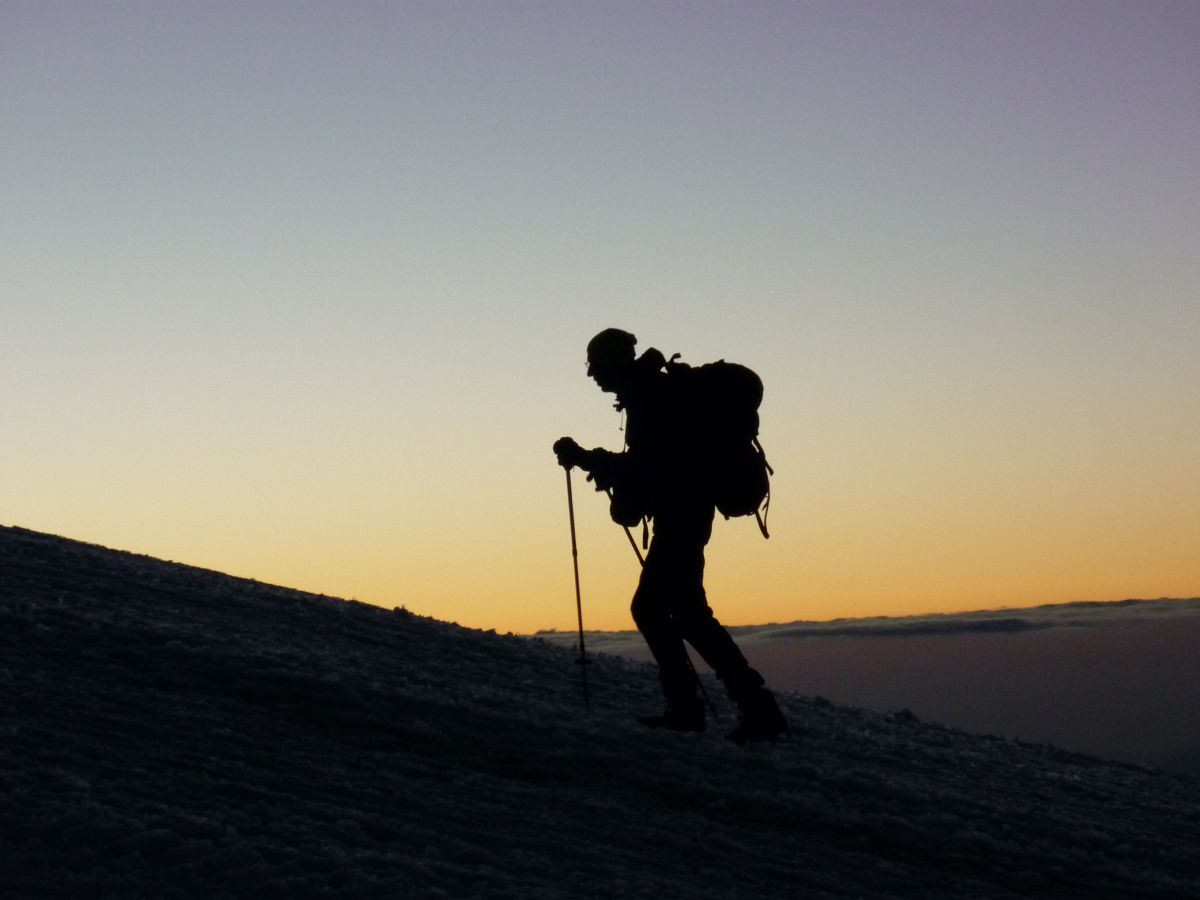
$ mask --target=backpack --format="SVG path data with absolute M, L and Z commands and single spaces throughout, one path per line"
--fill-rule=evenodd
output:
M 769 537 L 766 522 L 770 499 L 769 476 L 775 474 L 758 439 L 760 421 L 758 410 L 763 398 L 763 384 L 758 375 L 747 367 L 722 360 L 694 367 L 680 361 L 676 353 L 667 363 L 667 372 L 691 423 L 693 445 L 699 455 L 700 472 L 711 489 L 716 508 L 727 519 L 737 516 L 754 516 L 764 537 Z

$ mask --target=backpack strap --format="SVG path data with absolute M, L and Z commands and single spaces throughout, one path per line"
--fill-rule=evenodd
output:
M 773 468 L 769 463 L 766 457 L 765 451 L 756 435 L 752 441 L 753 445 L 758 452 L 769 475 L 774 475 L 775 473 Z
M 761 515 L 760 510 L 756 509 L 754 513 L 758 526 L 764 538 L 768 540 L 770 536 L 768 530 L 766 520 L 769 511 L 770 499 L 769 490 L 766 499 L 761 509 Z
M 767 519 L 771 497 L 769 480 L 766 497 L 760 512 L 757 508 L 754 513 L 756 521 L 765 540 L 770 538 L 767 526 Z M 752 442 L 759 455 L 769 475 L 774 476 L 774 470 L 767 460 L 765 452 L 757 436 L 755 436 Z

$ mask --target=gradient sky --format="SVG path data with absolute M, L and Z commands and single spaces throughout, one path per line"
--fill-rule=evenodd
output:
M 762 439 L 777 470 L 769 542 L 746 519 L 719 525 L 709 555 L 709 593 L 719 617 L 731 624 L 1200 594 L 1200 11 L 1196 2 L 814 3 L 0 3 L 0 522 L 503 631 L 575 626 L 565 487 L 549 446 L 560 434 L 619 449 L 619 417 L 583 372 L 586 339 L 610 325 L 695 363 L 722 357 L 752 365 L 766 381 Z M 576 480 L 583 600 L 589 628 L 624 628 L 638 565 L 600 497 Z

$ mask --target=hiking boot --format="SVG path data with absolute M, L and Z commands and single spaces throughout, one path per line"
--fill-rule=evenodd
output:
M 639 722 L 647 728 L 700 733 L 705 730 L 705 710 L 703 705 L 698 698 L 683 703 L 669 705 L 661 715 L 640 717 Z
M 772 693 L 764 688 L 759 688 L 739 699 L 739 722 L 736 728 L 727 735 L 728 739 L 741 746 L 751 743 L 773 741 L 789 731 L 789 726 Z

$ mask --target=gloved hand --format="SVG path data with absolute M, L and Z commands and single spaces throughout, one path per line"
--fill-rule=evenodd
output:
M 567 468 L 571 468 L 581 464 L 586 460 L 587 452 L 582 448 L 571 437 L 562 437 L 554 443 L 553 448 L 559 464 Z

